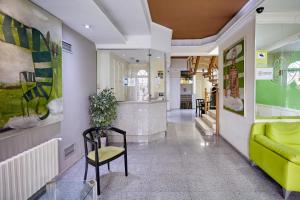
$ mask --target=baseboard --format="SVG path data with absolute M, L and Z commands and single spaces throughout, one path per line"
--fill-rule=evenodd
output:
M 220 134 L 218 135 L 230 146 L 240 155 L 248 162 L 250 163 L 250 159 L 247 157 L 242 153 L 234 146 L 224 137 Z

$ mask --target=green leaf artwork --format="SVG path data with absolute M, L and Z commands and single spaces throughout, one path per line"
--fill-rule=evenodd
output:
M 245 75 L 244 64 L 244 49 L 245 45 L 244 42 L 244 38 L 223 51 L 223 66 L 224 64 L 223 72 L 224 84 L 223 82 L 224 95 L 224 99 L 223 104 L 225 109 L 231 112 L 244 116 L 244 88 Z
M 62 50 L 61 46 L 62 36 L 62 25 L 61 21 L 35 5 L 29 1 L 11 0 L 0 3 L 0 132 L 12 129 L 21 129 L 36 126 L 42 121 L 50 118 L 49 123 L 54 121 L 61 120 L 63 110 L 62 106 Z

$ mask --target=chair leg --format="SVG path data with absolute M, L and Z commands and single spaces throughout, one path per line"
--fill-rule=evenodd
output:
M 99 197 L 100 193 L 100 180 L 99 171 L 99 167 L 98 164 L 95 168 L 96 172 L 96 176 L 97 188 L 97 194 Z
M 88 162 L 86 160 L 85 167 L 84 180 L 85 181 L 86 181 L 88 169 Z
M 256 165 L 254 161 L 250 161 L 250 163 L 251 167 L 255 167 Z
M 125 171 L 125 176 L 128 176 L 128 169 L 127 156 L 127 151 L 124 155 L 124 159 Z
M 108 171 L 110 171 L 110 163 L 109 162 L 107 163 Z
M 288 198 L 291 193 L 291 191 L 287 191 L 286 189 L 282 188 L 283 196 L 284 199 L 287 200 Z

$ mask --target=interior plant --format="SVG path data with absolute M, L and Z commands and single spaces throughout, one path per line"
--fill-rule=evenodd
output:
M 90 125 L 93 127 L 98 127 L 101 129 L 99 130 L 104 130 L 109 126 L 110 126 L 117 116 L 117 111 L 116 113 L 117 107 L 117 100 L 112 89 L 107 88 L 96 94 L 90 95 L 89 98 L 90 103 L 89 107 L 90 121 Z

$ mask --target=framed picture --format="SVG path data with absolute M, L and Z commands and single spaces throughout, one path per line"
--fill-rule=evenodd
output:
M 36 126 L 43 121 L 48 119 L 49 123 L 53 123 L 62 119 L 63 106 L 62 95 L 62 25 L 61 21 L 29 1 L 15 0 L 4 1 L 0 5 L 0 132 L 12 129 L 21 129 Z
M 245 93 L 244 89 L 245 79 L 245 73 L 244 75 L 245 70 L 244 65 L 245 65 L 244 58 L 244 49 L 245 47 L 244 38 L 243 38 L 229 47 L 223 51 L 223 75 L 224 81 L 223 85 L 224 95 L 224 100 L 223 104 L 225 109 L 234 113 L 244 116 L 245 112 L 244 105 L 244 99 Z
M 161 71 L 157 71 L 159 72 L 157 73 L 159 78 L 162 79 L 163 79 L 164 73 L 163 75 L 163 71 L 159 70 Z

